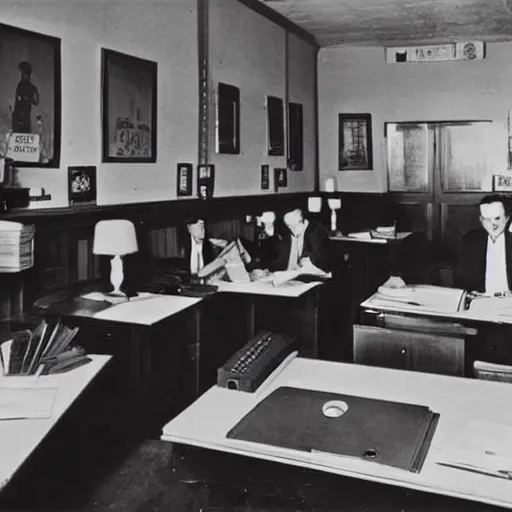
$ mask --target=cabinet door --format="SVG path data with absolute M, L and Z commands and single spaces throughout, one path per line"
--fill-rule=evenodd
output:
M 460 337 L 442 336 L 428 334 L 414 333 L 415 340 L 410 352 L 409 369 L 416 371 L 449 375 L 460 376 L 464 376 L 464 338 Z
M 409 365 L 409 344 L 405 336 L 398 336 L 396 331 L 370 326 L 354 325 L 354 363 L 359 364 L 399 369 L 407 369 Z

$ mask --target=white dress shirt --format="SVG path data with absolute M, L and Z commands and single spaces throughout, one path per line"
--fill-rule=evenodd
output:
M 308 225 L 308 221 L 306 219 L 304 222 L 304 228 L 301 234 L 298 236 L 291 235 L 291 247 L 288 265 L 287 270 L 297 270 L 300 266 L 300 258 L 301 260 L 304 244 L 304 236 L 306 229 Z
M 203 241 L 196 241 L 191 235 L 190 244 L 191 242 L 190 261 L 190 268 L 191 274 L 197 274 L 204 266 L 204 261 L 202 252 L 203 248 Z
M 494 243 L 490 236 L 488 237 L 486 259 L 485 290 L 487 294 L 493 294 L 499 292 L 509 291 L 506 263 L 505 236 L 503 232 L 497 238 Z

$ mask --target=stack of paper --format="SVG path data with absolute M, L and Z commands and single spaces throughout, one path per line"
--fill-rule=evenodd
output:
M 51 324 L 43 320 L 34 331 L 26 330 L 13 333 L 12 339 L 8 340 L 0 345 L 0 374 L 11 375 L 29 375 L 51 373 L 59 373 L 88 362 L 90 359 L 86 357 L 82 348 L 76 346 L 72 347 L 71 343 L 78 331 L 78 326 L 72 329 L 59 322 Z
M 35 227 L 32 225 L 26 225 L 16 222 L 0 220 L 0 272 L 17 272 L 32 267 L 34 263 L 34 250 L 33 252 Z

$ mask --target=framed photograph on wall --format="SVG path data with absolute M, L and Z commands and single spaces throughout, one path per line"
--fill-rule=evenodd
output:
M 103 136 L 103 162 L 156 162 L 157 154 L 157 63 L 106 49 L 102 49 L 102 114 Z
M 261 189 L 264 190 L 268 190 L 270 187 L 270 167 L 268 164 L 265 164 L 261 165 Z
M 214 190 L 215 168 L 216 167 L 212 164 L 197 165 L 197 192 L 200 199 L 209 199 L 213 196 Z
M 16 167 L 44 167 L 55 168 L 59 167 L 61 138 L 61 39 L 5 25 L 0 23 L 0 97 L 2 98 L 0 110 L 0 154 L 13 160 Z
M 493 175 L 493 191 L 498 192 L 512 192 L 512 174 L 507 175 Z
M 373 170 L 372 134 L 371 114 L 339 114 L 339 170 Z
M 188 196 L 192 195 L 192 181 L 193 165 L 190 163 L 177 163 L 177 196 Z
M 216 131 L 216 149 L 218 153 L 233 154 L 240 154 L 240 90 L 238 87 L 223 83 L 219 83 L 217 91 L 217 108 Z
M 70 166 L 68 169 L 68 195 L 70 205 L 83 204 L 96 204 L 96 166 Z

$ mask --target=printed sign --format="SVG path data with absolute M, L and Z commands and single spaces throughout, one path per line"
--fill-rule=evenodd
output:
M 27 162 L 39 162 L 40 150 L 40 138 L 39 134 L 12 133 L 9 138 L 8 147 L 6 157 L 14 159 L 12 160 Z

